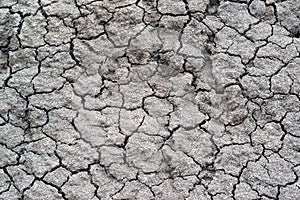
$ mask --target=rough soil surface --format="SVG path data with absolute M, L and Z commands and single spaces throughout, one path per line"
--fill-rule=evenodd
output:
M 300 199 L 300 1 L 295 0 L 29 0 L 0 0 L 0 200 L 55 200 L 62 199 L 77 200 L 116 199 L 207 200 L 243 200 L 256 199 L 269 200 L 273 199 L 292 200 Z

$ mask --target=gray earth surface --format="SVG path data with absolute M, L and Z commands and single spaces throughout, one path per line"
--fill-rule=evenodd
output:
M 78 200 L 114 199 L 211 200 L 269 200 L 273 199 L 300 200 L 300 1 L 294 0 L 0 0 L 0 200 L 57 200 L 61 199 Z

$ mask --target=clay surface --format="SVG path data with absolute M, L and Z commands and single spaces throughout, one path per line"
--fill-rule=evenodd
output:
M 156 199 L 161 200 L 248 200 L 253 199 L 272 200 L 295 200 L 300 198 L 300 1 L 296 0 L 26 0 L 0 0 L 0 200 L 57 200 L 61 199 L 78 200 Z

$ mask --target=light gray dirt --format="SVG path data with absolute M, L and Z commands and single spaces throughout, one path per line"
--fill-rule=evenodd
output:
M 56 200 L 60 199 L 81 200 L 112 199 L 207 200 L 231 200 L 270 199 L 291 200 L 300 199 L 300 1 L 294 0 L 32 0 L 0 0 L 0 200 Z

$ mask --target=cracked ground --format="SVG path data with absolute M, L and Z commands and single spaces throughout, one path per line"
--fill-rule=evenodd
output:
M 114 199 L 209 200 L 276 200 L 300 200 L 300 2 L 295 0 L 0 0 L 0 200 L 57 200 L 61 199 L 78 200 Z

